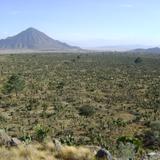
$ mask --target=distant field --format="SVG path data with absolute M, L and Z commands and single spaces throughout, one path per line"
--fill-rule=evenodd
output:
M 114 54 L 105 53 L 93 54 L 80 54 L 58 53 L 52 54 L 34 54 L 0 55 L 0 128 L 5 128 L 10 135 L 20 137 L 29 136 L 34 136 L 34 130 L 38 123 L 49 129 L 49 136 L 60 138 L 62 142 L 74 144 L 90 144 L 101 145 L 113 150 L 116 148 L 116 141 L 119 137 L 124 136 L 137 137 L 144 134 L 146 130 L 150 130 L 150 122 L 160 120 L 160 55 L 142 55 L 120 53 Z M 137 57 L 140 57 L 140 61 L 136 62 Z M 9 83 L 15 83 L 15 89 L 13 86 Z

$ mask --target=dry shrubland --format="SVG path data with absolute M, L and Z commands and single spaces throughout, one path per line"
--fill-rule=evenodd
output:
M 75 53 L 55 53 L 53 54 L 38 54 L 0 55 L 0 128 L 4 129 L 10 136 L 19 138 L 23 140 L 35 140 L 42 141 L 47 136 L 58 138 L 64 144 L 72 146 L 77 145 L 89 145 L 102 146 L 106 148 L 115 155 L 118 154 L 120 148 L 117 143 L 118 138 L 122 140 L 123 144 L 122 150 L 127 150 L 126 145 L 129 142 L 143 150 L 152 149 L 150 150 L 160 149 L 160 131 L 157 126 L 160 126 L 160 63 L 160 55 L 145 54 L 117 53 L 92 53 L 81 54 Z M 55 157 L 52 146 L 40 153 L 41 145 L 34 144 L 34 146 L 24 146 L 18 149 L 12 149 L 3 153 L 4 148 L 0 149 L 1 154 L 0 158 L 9 155 L 13 158 L 19 156 L 24 157 L 27 151 L 31 158 L 34 156 L 43 159 L 49 156 L 47 159 Z M 78 153 L 77 148 L 65 148 L 61 154 L 62 158 L 68 159 L 67 154 L 74 156 L 73 152 Z M 79 148 L 80 152 L 84 152 L 84 154 L 90 158 L 89 153 L 81 148 Z M 131 149 L 138 154 L 131 145 Z M 77 157 L 83 158 L 81 155 L 77 154 Z

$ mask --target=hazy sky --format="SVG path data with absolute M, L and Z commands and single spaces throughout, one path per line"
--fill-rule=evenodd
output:
M 44 32 L 54 38 L 83 46 L 95 46 L 127 44 L 160 45 L 160 0 L 0 0 L 0 38 L 4 38 L 8 36 L 13 35 L 29 27 L 33 27 L 38 29 Z

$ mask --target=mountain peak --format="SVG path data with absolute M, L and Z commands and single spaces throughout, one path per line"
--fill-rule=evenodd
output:
M 32 27 L 30 27 L 25 30 L 26 31 L 38 31 L 38 30 Z
M 32 27 L 30 27 L 16 35 L 12 37 L 10 37 L 6 39 L 0 40 L 0 49 L 24 49 L 41 50 L 52 50 L 56 51 L 63 50 L 67 50 L 78 49 L 78 47 L 73 47 L 65 43 L 61 42 L 57 40 L 55 40 L 48 36 L 44 33 Z

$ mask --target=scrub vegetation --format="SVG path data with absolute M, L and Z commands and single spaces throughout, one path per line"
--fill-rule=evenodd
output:
M 56 138 L 60 140 L 63 144 L 68 146 L 91 145 L 100 146 L 108 149 L 114 155 L 128 156 L 132 157 L 136 156 L 140 156 L 145 152 L 149 150 L 160 150 L 160 55 L 156 54 L 107 53 L 93 53 L 79 54 L 59 53 L 47 54 L 22 54 L 0 55 L 0 128 L 5 130 L 10 136 L 19 138 L 25 142 L 36 142 L 41 146 L 46 137 Z M 14 148 L 10 154 L 17 156 Z M 31 154 L 21 151 L 22 158 L 26 154 Z M 88 156 L 90 159 L 90 154 L 83 150 Z M 37 153 L 37 145 L 34 150 Z M 40 156 L 42 155 L 36 154 L 33 156 Z M 43 154 L 47 155 L 48 150 Z M 26 152 L 30 152 L 29 148 Z M 0 152 L 3 152 L 4 147 Z

